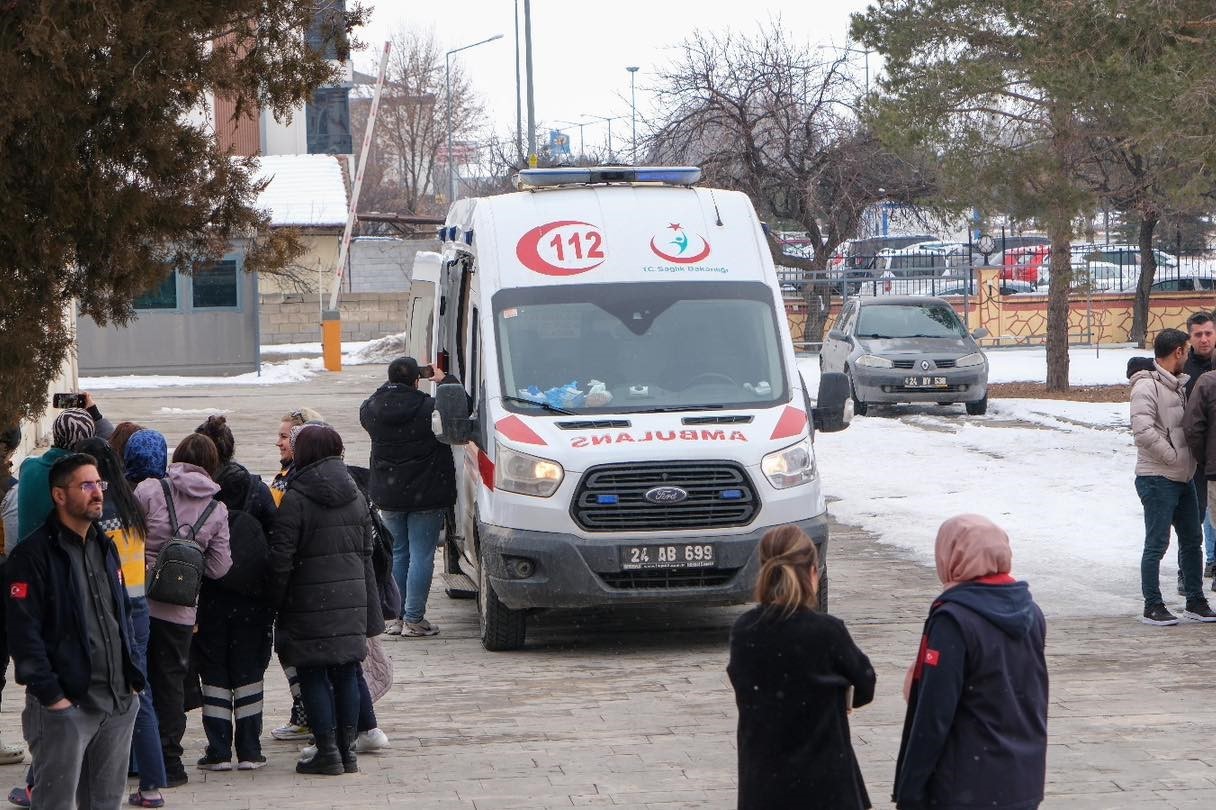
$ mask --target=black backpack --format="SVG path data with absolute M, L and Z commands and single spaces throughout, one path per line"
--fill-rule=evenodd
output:
M 230 592 L 258 600 L 262 599 L 269 571 L 268 540 L 262 525 L 252 514 L 252 510 L 256 486 L 261 484 L 261 480 L 249 473 L 250 485 L 244 501 L 240 508 L 228 507 L 228 521 L 232 566 L 227 574 L 215 581 L 216 585 Z
M 171 527 L 171 540 L 160 551 L 152 570 L 146 593 L 148 599 L 172 605 L 194 607 L 197 603 L 205 569 L 203 548 L 195 541 L 198 534 L 219 503 L 213 499 L 193 525 L 185 527 L 179 525 L 169 484 L 163 479 L 159 479 L 164 494 Z

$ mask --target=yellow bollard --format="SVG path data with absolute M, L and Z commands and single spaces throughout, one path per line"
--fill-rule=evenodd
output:
M 340 312 L 336 310 L 327 310 L 322 313 L 321 330 L 324 368 L 328 371 L 339 373 L 342 369 L 341 354 L 341 327 Z

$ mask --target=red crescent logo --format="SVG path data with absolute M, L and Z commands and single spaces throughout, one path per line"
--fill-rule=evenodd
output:
M 587 272 L 601 265 L 607 259 L 601 246 L 603 239 L 598 227 L 590 223 L 573 220 L 563 220 L 547 223 L 527 231 L 517 243 L 516 252 L 517 258 L 524 267 L 540 274 L 554 276 L 572 276 Z M 579 235 L 586 238 L 586 244 L 580 239 L 574 243 L 558 247 L 556 256 L 565 266 L 557 264 L 540 254 L 542 240 L 552 232 L 571 226 L 587 230 Z M 560 243 L 561 234 L 557 237 Z M 592 264 L 585 263 L 593 260 Z
M 662 251 L 656 244 L 654 236 L 650 242 L 650 248 L 657 256 L 671 262 L 678 264 L 689 264 L 701 261 L 708 257 L 710 253 L 710 246 L 707 240 L 698 235 L 702 242 L 702 250 L 695 255 L 683 257 L 669 254 Z

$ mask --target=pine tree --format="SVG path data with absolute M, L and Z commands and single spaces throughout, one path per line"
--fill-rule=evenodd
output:
M 341 57 L 348 51 L 350 32 L 364 21 L 366 11 L 334 0 L 96 0 L 74 2 L 29 0 L 1 4 L 0 30 L 0 174 L 0 425 L 40 413 L 45 406 L 45 390 L 73 346 L 73 325 L 64 315 L 71 302 L 99 324 L 129 322 L 134 299 L 176 270 L 186 272 L 220 256 L 231 238 L 262 235 L 247 261 L 247 269 L 267 269 L 291 259 L 290 237 L 266 235 L 267 216 L 251 207 L 258 189 L 250 177 L 252 162 L 224 155 L 197 113 L 211 91 L 234 100 L 239 113 L 260 106 L 284 117 L 315 88 L 333 79 L 336 67 L 316 44 L 336 44 Z

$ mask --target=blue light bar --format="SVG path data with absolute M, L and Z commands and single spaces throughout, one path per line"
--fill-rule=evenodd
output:
M 617 505 L 619 502 L 619 497 L 616 495 L 597 495 L 597 504 L 602 505 Z
M 702 170 L 697 167 L 592 167 L 588 168 L 562 168 L 524 169 L 519 172 L 519 181 L 522 187 L 550 187 L 555 186 L 618 183 L 654 183 L 668 185 L 690 186 L 701 180 Z
M 720 492 L 720 498 L 726 500 L 739 500 L 744 498 L 744 492 L 739 489 L 728 489 Z

